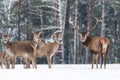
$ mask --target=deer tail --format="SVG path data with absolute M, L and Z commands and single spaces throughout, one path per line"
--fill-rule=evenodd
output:
M 101 38 L 102 51 L 102 53 L 107 53 L 108 48 L 109 44 L 109 40 L 106 38 Z

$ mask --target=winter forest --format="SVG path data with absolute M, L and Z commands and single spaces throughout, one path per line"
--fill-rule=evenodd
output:
M 10 41 L 16 41 L 16 40 L 20 41 L 29 40 L 33 40 L 32 31 L 38 32 L 42 31 L 43 32 L 41 36 L 43 40 L 51 40 L 51 36 L 54 32 L 58 30 L 62 32 L 62 39 L 59 45 L 60 45 L 59 48 L 56 53 L 53 57 L 52 62 L 54 64 L 91 64 L 91 54 L 89 50 L 85 48 L 81 45 L 80 37 L 77 33 L 73 28 L 74 26 L 75 28 L 79 27 L 83 32 L 87 30 L 88 26 L 90 28 L 94 26 L 96 22 L 95 18 L 100 20 L 100 21 L 95 28 L 91 31 L 90 32 L 90 36 L 100 36 L 108 38 L 110 41 L 109 50 L 108 48 L 107 63 L 113 64 L 111 63 L 120 63 L 120 0 L 0 0 L 0 33 L 10 34 Z M 37 64 L 47 64 L 47 62 L 46 58 L 39 58 L 38 56 L 37 60 Z M 0 36 L 0 50 L 3 52 L 5 50 L 2 38 Z M 18 58 L 16 63 L 21 64 L 22 60 Z M 74 23 L 72 27 L 69 21 L 70 20 Z

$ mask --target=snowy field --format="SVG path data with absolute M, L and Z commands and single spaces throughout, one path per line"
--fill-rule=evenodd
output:
M 66 65 L 61 65 L 63 64 L 58 65 L 56 64 L 52 65 L 52 69 L 48 69 L 48 65 L 47 64 L 45 65 L 37 65 L 38 69 L 23 69 L 23 65 L 16 65 L 16 69 L 0 69 L 0 80 L 120 80 L 120 64 L 107 64 L 107 69 L 96 69 L 96 67 L 94 64 L 94 69 L 91 69 L 91 65 L 87 64 L 71 65 L 70 64 Z

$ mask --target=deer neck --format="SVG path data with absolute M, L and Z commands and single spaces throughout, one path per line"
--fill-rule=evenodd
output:
M 56 42 L 52 43 L 50 43 L 54 45 L 54 48 L 58 49 L 59 45 L 59 42 L 54 41 Z
M 82 45 L 87 48 L 88 48 L 89 45 L 92 39 L 92 37 L 88 36 L 85 42 L 82 42 Z
M 7 47 L 11 44 L 8 40 L 6 43 L 3 44 Z

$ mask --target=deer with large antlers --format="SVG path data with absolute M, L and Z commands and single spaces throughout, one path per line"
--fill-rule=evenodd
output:
M 45 43 L 40 40 L 39 41 L 37 37 L 35 41 L 37 41 L 34 45 L 30 45 L 34 48 L 34 56 L 45 57 L 47 58 L 48 66 L 50 69 L 51 67 L 51 61 L 53 54 L 54 56 L 56 52 L 59 47 L 59 44 L 61 39 L 62 33 L 60 32 L 56 32 L 58 33 L 54 33 L 53 36 L 54 41 L 52 44 L 51 42 Z M 37 35 L 37 34 L 36 33 L 36 35 Z M 39 36 L 38 35 L 38 37 L 39 37 Z
M 99 55 L 101 55 L 101 64 L 100 68 L 102 68 L 102 64 L 104 63 L 104 68 L 106 68 L 106 58 L 108 50 L 109 43 L 109 39 L 105 37 L 95 36 L 94 37 L 90 36 L 89 35 L 91 30 L 93 30 L 96 26 L 100 20 L 95 19 L 97 20 L 97 21 L 94 27 L 93 27 L 89 29 L 89 26 L 85 32 L 83 32 L 79 29 L 81 28 L 74 28 L 77 32 L 80 37 L 81 42 L 84 47 L 89 49 L 90 53 L 91 51 L 92 63 L 92 68 L 93 70 L 94 59 L 96 56 L 96 66 L 98 69 L 98 63 Z M 73 22 L 69 20 L 69 23 L 73 25 L 71 26 L 74 26 Z
M 5 51 L 8 56 L 9 54 L 9 56 L 12 60 L 12 68 L 15 68 L 16 57 L 23 57 L 25 60 L 26 68 L 30 68 L 30 62 L 28 61 L 32 60 L 33 68 L 36 68 L 36 61 L 33 55 L 33 51 L 34 51 L 32 47 L 31 48 L 31 44 L 34 44 L 34 41 L 9 41 L 9 35 L 7 35 L 3 34 L 2 37 L 3 41 L 5 45 Z M 38 34 L 40 37 L 41 32 L 39 32 Z M 34 37 L 34 32 L 33 35 Z

